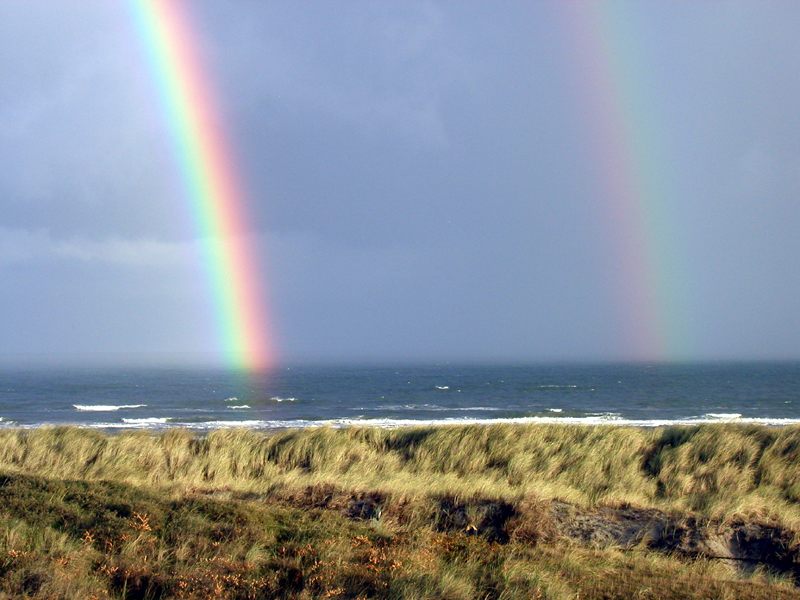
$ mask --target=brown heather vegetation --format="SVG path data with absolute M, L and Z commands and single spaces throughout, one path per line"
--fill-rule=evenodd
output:
M 385 430 L 362 428 L 267 432 L 220 430 L 201 437 L 185 431 L 105 433 L 69 428 L 0 431 L 0 597 L 77 598 L 797 598 L 800 569 L 800 429 L 726 425 L 660 428 L 496 425 Z

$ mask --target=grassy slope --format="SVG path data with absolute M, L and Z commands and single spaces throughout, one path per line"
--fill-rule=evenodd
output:
M 687 598 L 774 599 L 799 597 L 791 584 L 762 574 L 739 581 L 726 566 L 705 561 L 686 562 L 656 554 L 530 544 L 518 539 L 502 546 L 464 533 L 446 533 L 389 518 L 378 521 L 351 521 L 335 511 L 296 508 L 275 503 L 209 499 L 192 495 L 172 499 L 136 486 L 107 482 L 55 481 L 20 475 L 0 477 L 0 596 L 51 598 L 367 598 L 441 598 L 469 600 L 475 598 Z
M 0 593 L 51 598 L 235 597 L 560 598 L 684 598 L 786 598 L 799 596 L 792 585 L 760 573 L 744 582 L 721 562 L 687 561 L 642 551 L 594 550 L 567 544 L 531 543 L 531 537 L 515 535 L 503 546 L 460 532 L 437 531 L 430 523 L 429 499 L 444 495 L 471 498 L 503 498 L 520 506 L 555 496 L 583 506 L 622 503 L 731 518 L 735 515 L 778 522 L 798 532 L 800 428 L 775 429 L 726 426 L 663 429 L 491 426 L 386 431 L 373 429 L 287 431 L 273 434 L 244 431 L 219 431 L 200 438 L 179 430 L 158 435 L 131 433 L 109 436 L 96 432 L 66 428 L 0 432 Z M 337 510 L 311 508 L 313 501 L 296 502 L 309 487 L 380 492 L 403 510 L 386 510 L 379 521 L 354 521 Z
M 800 531 L 800 427 L 773 428 L 724 425 L 658 429 L 619 427 L 517 426 L 500 425 L 485 427 L 452 427 L 392 430 L 368 429 L 286 431 L 272 434 L 242 430 L 218 430 L 202 438 L 180 430 L 158 435 L 139 432 L 110 436 L 97 432 L 67 428 L 0 431 L 0 470 L 33 473 L 47 477 L 117 481 L 163 487 L 266 492 L 277 489 L 326 483 L 350 490 L 379 491 L 399 499 L 443 494 L 516 500 L 532 495 L 543 498 L 559 498 L 581 505 L 626 503 L 669 510 L 689 510 L 726 519 L 736 515 L 778 522 Z

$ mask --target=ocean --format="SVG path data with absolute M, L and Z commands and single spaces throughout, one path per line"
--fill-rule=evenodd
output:
M 283 367 L 261 375 L 244 375 L 219 369 L 162 368 L 0 368 L 0 427 L 32 427 L 68 424 L 102 429 L 182 427 L 201 431 L 231 426 L 264 429 L 291 427 L 369 425 L 387 427 L 411 425 L 494 422 L 658 425 L 731 421 L 776 425 L 800 423 L 800 362 L 673 364 L 540 365 L 316 366 Z

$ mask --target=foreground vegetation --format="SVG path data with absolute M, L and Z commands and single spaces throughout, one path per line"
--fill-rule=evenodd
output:
M 131 432 L 114 435 L 69 428 L 0 431 L 0 595 L 52 598 L 324 598 L 386 597 L 403 598 L 797 598 L 800 479 L 800 429 L 724 425 L 658 429 L 503 425 L 389 430 L 363 429 L 262 432 L 223 429 L 202 437 L 176 430 L 158 434 Z M 718 560 L 703 548 L 716 548 L 717 538 L 698 531 L 713 531 L 718 538 L 761 548 L 768 541 L 777 549 L 769 560 Z M 631 522 L 660 523 L 632 536 Z
M 158 434 L 134 431 L 111 436 L 97 431 L 68 428 L 0 431 L 0 470 L 64 479 L 107 480 L 181 490 L 244 491 L 266 493 L 328 483 L 353 491 L 378 491 L 400 499 L 448 495 L 520 500 L 528 496 L 562 499 L 582 506 L 624 503 L 667 510 L 689 510 L 713 517 L 767 519 L 800 529 L 800 427 L 770 428 L 755 426 L 713 425 L 656 429 L 543 425 L 498 425 L 385 430 L 373 428 L 291 430 L 271 433 L 243 430 L 219 430 L 202 437 L 180 429 Z

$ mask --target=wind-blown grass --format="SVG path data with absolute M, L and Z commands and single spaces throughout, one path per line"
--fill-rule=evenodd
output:
M 115 481 L 180 490 L 191 489 L 262 493 L 326 484 L 353 491 L 379 491 L 399 499 L 443 495 L 517 500 L 530 496 L 562 499 L 579 505 L 626 504 L 670 510 L 690 510 L 713 518 L 755 518 L 779 522 L 796 530 L 800 529 L 800 428 L 723 425 L 662 428 L 493 425 L 482 427 L 462 426 L 390 430 L 373 428 L 317 429 L 262 432 L 243 430 L 218 430 L 201 437 L 179 429 L 163 433 L 129 432 L 113 435 L 73 428 L 0 431 L 0 470 L 58 478 Z
M 203 436 L 186 431 L 105 433 L 75 428 L 0 430 L 0 597 L 63 598 L 555 598 L 791 598 L 800 596 L 795 585 L 796 565 L 772 572 L 765 566 L 746 576 L 726 562 L 664 555 L 647 545 L 592 547 L 556 530 L 547 502 L 558 498 L 575 507 L 630 506 L 691 515 L 718 523 L 755 519 L 800 534 L 800 429 L 726 425 L 661 428 L 495 425 L 386 430 L 367 428 L 276 431 L 218 430 Z M 490 523 L 481 533 L 475 527 L 493 508 L 507 511 L 500 538 Z M 359 498 L 378 498 L 383 513 L 358 507 Z

